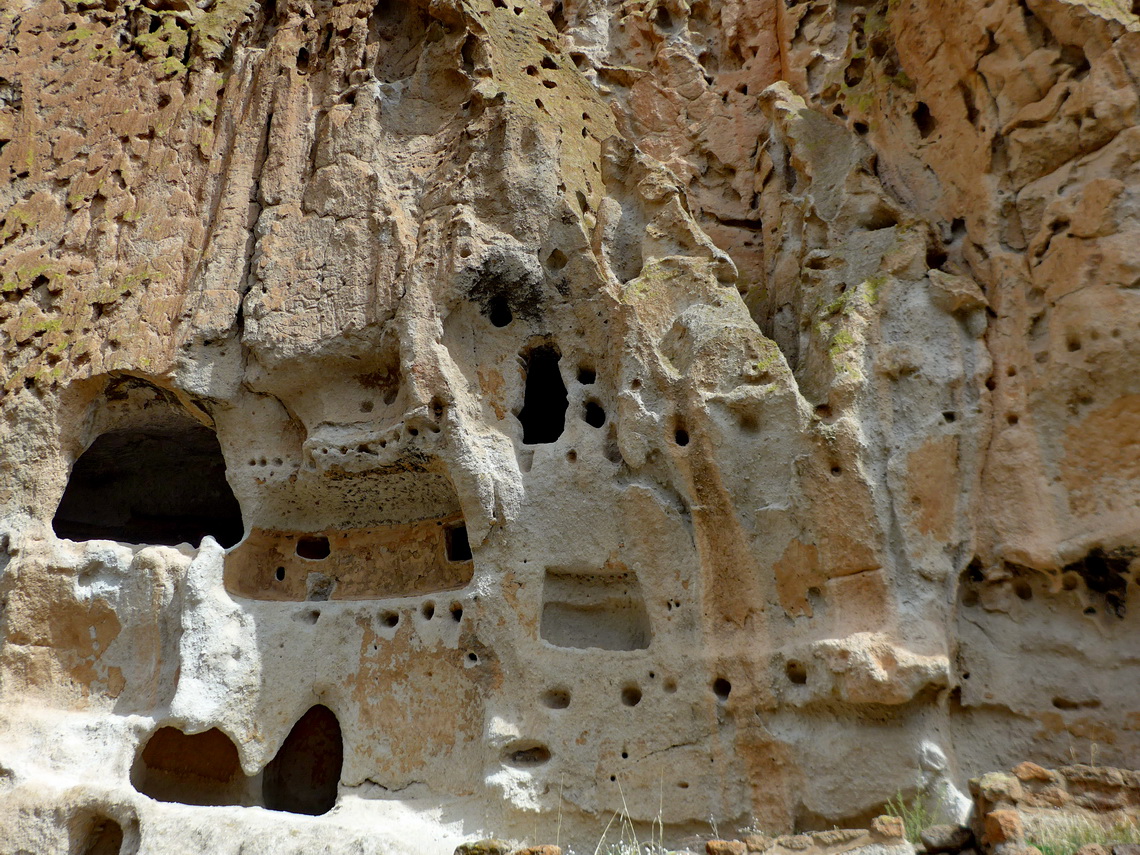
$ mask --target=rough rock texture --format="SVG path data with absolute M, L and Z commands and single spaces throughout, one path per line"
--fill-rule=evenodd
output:
M 1131 829 L 1133 838 L 1140 825 L 1140 772 L 1081 764 L 1048 770 L 1030 762 L 1022 762 L 1011 773 L 989 773 L 970 782 L 970 789 L 975 801 L 975 825 L 983 832 L 982 841 L 991 848 L 1003 845 L 1024 845 L 1027 838 L 1048 839 L 1051 831 L 1079 826 L 1101 828 L 1108 832 L 1108 848 L 1112 849 L 1112 832 Z
M 1140 546 L 1140 220 L 1139 17 L 1118 0 L 780 1 L 290 0 L 14 0 L 0 10 L 0 412 L 0 827 L 15 850 L 253 852 L 270 836 L 273 851 L 452 851 L 460 841 L 492 837 L 592 847 L 614 810 L 674 841 L 711 826 L 781 832 L 867 822 L 894 794 L 925 791 L 950 822 L 964 818 L 966 778 L 1028 758 L 1052 766 L 1088 752 L 1121 766 L 1140 756 L 1137 557 Z

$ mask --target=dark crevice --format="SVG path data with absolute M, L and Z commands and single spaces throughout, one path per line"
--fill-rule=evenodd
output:
M 446 529 L 446 551 L 448 560 L 454 562 L 469 561 L 473 559 L 466 526 L 461 525 Z
M 542 345 L 531 350 L 526 358 L 526 370 L 524 404 L 518 416 L 523 428 L 523 443 L 529 445 L 555 442 L 561 435 L 565 426 L 565 415 L 568 405 L 568 395 L 559 370 L 560 353 L 551 345 Z

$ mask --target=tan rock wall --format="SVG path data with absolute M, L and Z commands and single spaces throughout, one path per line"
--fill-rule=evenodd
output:
M 45 806 L 39 821 L 8 821 L 63 852 L 66 833 L 114 819 L 136 851 L 235 851 L 281 822 L 304 848 L 313 822 L 348 852 L 368 839 L 398 851 L 445 851 L 472 836 L 536 837 L 535 817 L 583 848 L 616 809 L 676 842 L 708 824 L 781 832 L 867 822 L 891 796 L 923 790 L 954 815 L 967 777 L 1028 758 L 1052 766 L 1094 742 L 1103 761 L 1127 765 L 1136 741 L 1136 404 L 1133 210 L 1136 14 L 1116 3 L 920 3 L 448 0 L 425 2 L 26 2 L 4 9 L 0 65 L 1 488 L 5 563 L 0 570 L 0 724 L 13 746 L 0 752 L 0 814 Z M 164 727 L 162 739 L 227 738 L 239 760 L 208 810 L 147 797 L 146 745 Z M 207 429 L 216 435 L 215 465 L 240 505 L 240 544 L 166 509 L 198 484 L 155 451 Z M 276 810 L 295 758 L 336 773 L 336 808 L 317 821 Z M 88 541 L 60 537 L 57 508 L 79 478 L 93 501 L 65 506 Z M 336 717 L 341 755 L 331 734 L 289 736 L 314 708 Z M 98 522 L 151 532 L 131 545 L 98 538 Z M 154 775 L 188 775 L 176 750 Z

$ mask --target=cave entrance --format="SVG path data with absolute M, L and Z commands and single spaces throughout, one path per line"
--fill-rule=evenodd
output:
M 294 726 L 274 759 L 266 766 L 263 781 L 263 804 L 269 809 L 309 815 L 321 815 L 332 809 L 336 802 L 343 759 L 343 743 L 340 725 L 335 715 L 324 705 L 316 705 L 309 709 Z
M 562 435 L 565 425 L 565 414 L 568 407 L 568 395 L 559 369 L 560 353 L 551 345 L 541 345 L 531 350 L 526 359 L 524 405 L 518 416 L 523 428 L 523 443 L 528 445 L 554 443 Z
M 159 729 L 151 736 L 132 769 L 131 782 L 137 791 L 158 801 L 197 805 L 241 805 L 247 778 L 242 772 L 236 747 L 227 735 L 215 728 L 198 734 L 188 735 L 173 727 L 167 726 Z
M 175 545 L 185 542 L 198 546 L 203 536 L 210 534 L 225 548 L 241 540 L 243 529 L 240 507 L 225 478 L 225 462 L 214 431 L 183 416 L 154 425 L 112 430 L 99 436 L 75 463 L 52 524 L 58 537 L 79 541 L 102 539 L 133 543 Z

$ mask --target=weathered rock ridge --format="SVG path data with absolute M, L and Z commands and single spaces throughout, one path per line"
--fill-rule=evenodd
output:
M 1140 753 L 1140 625 L 1135 562 L 1140 553 L 1140 16 L 1118 0 L 886 0 L 858 5 L 836 0 L 380 0 L 10 0 L 0 12 L 0 832 L 14 852 L 114 851 L 113 826 L 125 852 L 450 852 L 464 838 L 554 836 L 584 850 L 615 809 L 672 841 L 713 825 L 781 832 L 869 822 L 892 796 L 923 791 L 958 821 L 967 778 L 1022 762 L 1134 764 Z

